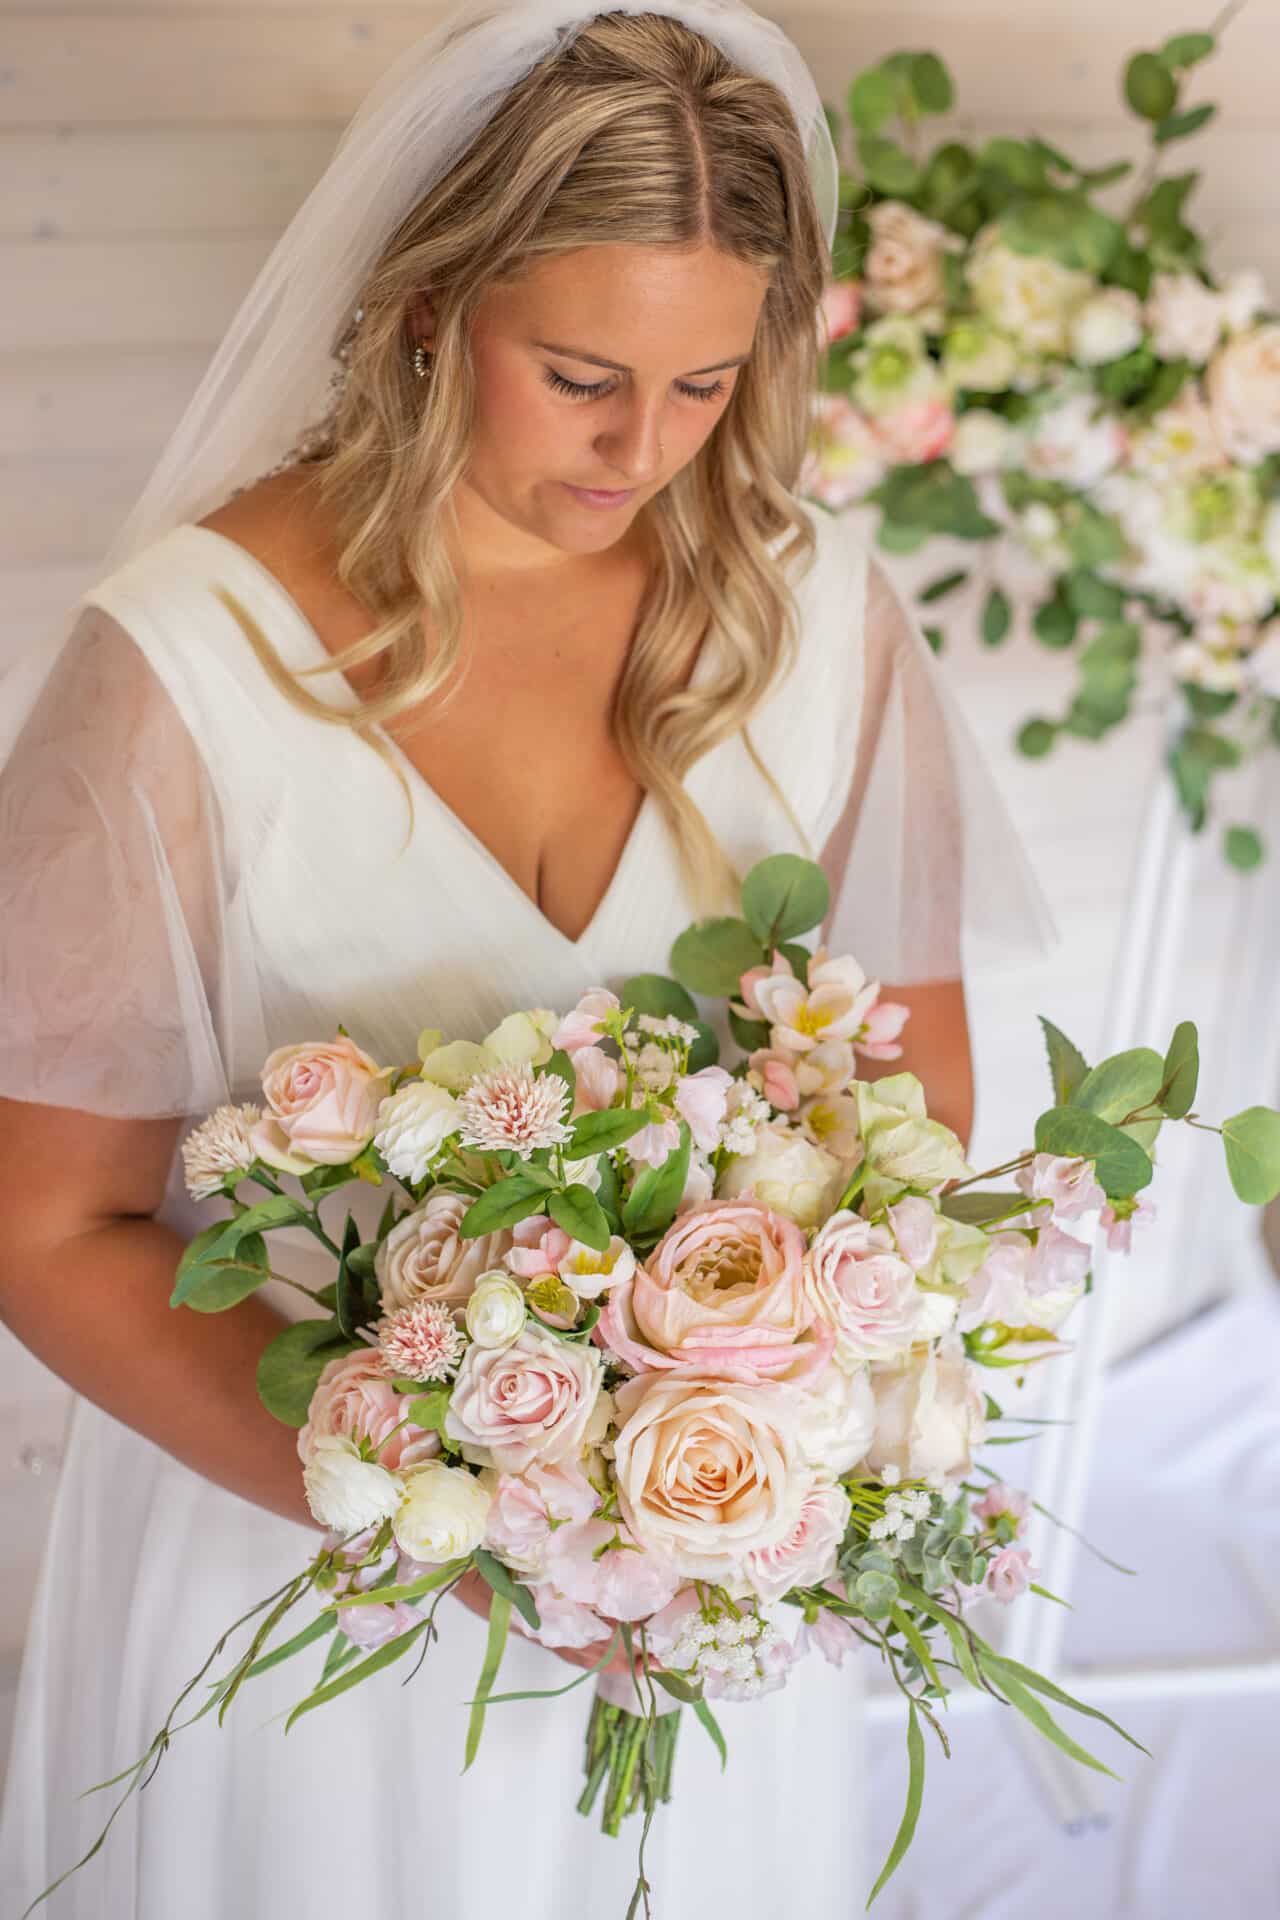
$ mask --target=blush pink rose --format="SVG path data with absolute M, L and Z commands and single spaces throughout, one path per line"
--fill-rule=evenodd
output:
M 306 1043 L 278 1048 L 267 1057 L 262 1074 L 263 1094 L 269 1110 L 250 1136 L 261 1157 L 273 1164 L 283 1164 L 271 1154 L 313 1165 L 344 1164 L 366 1149 L 377 1130 L 378 1112 L 394 1069 L 380 1069 L 372 1058 L 344 1035 L 329 1043 Z
M 909 1348 L 917 1337 L 921 1299 L 912 1267 L 897 1250 L 889 1228 L 872 1224 L 847 1208 L 830 1216 L 809 1247 L 804 1262 L 806 1286 L 813 1305 L 834 1330 L 836 1360 L 849 1369 L 867 1361 L 889 1359 Z
M 485 1348 L 473 1343 L 466 1351 L 453 1388 L 446 1417 L 446 1432 L 466 1449 L 478 1449 L 484 1457 L 479 1463 L 519 1473 L 536 1460 L 555 1462 L 576 1458 L 584 1447 L 603 1437 L 609 1413 L 609 1396 L 602 1393 L 602 1363 L 595 1348 L 567 1342 L 528 1323 L 514 1342 L 502 1348 Z
M 830 1338 L 809 1336 L 816 1319 L 803 1284 L 804 1232 L 792 1220 L 752 1200 L 715 1200 L 680 1214 L 634 1276 L 613 1288 L 596 1328 L 599 1340 L 636 1371 L 660 1371 L 681 1367 L 742 1378 L 798 1378 L 817 1370 L 829 1356 Z
M 426 1299 L 456 1310 L 466 1304 L 480 1275 L 501 1265 L 504 1254 L 513 1242 L 510 1230 L 504 1229 L 473 1238 L 463 1238 L 459 1232 L 460 1222 L 472 1203 L 472 1196 L 438 1188 L 420 1205 L 396 1224 L 380 1245 L 374 1263 L 384 1309 L 390 1312 Z
M 850 1514 L 850 1500 L 844 1489 L 836 1483 L 817 1483 L 807 1495 L 790 1533 L 775 1545 L 747 1556 L 746 1575 L 753 1589 L 765 1602 L 779 1602 L 793 1587 L 818 1585 L 833 1573 Z
M 297 1435 L 297 1449 L 304 1466 L 310 1461 L 316 1439 L 326 1435 L 342 1435 L 357 1442 L 366 1438 L 378 1451 L 378 1464 L 393 1472 L 435 1457 L 442 1450 L 438 1434 L 406 1423 L 407 1397 L 395 1391 L 386 1365 L 378 1349 L 363 1347 L 329 1361 L 320 1374 L 309 1405 L 308 1419 Z

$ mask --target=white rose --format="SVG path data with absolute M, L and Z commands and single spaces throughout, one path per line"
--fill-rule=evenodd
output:
M 866 218 L 873 234 L 863 267 L 863 287 L 868 307 L 887 313 L 916 313 L 941 301 L 944 297 L 943 254 L 955 244 L 955 237 L 949 229 L 901 202 L 885 199 L 867 210 Z
M 393 1517 L 392 1530 L 399 1547 L 414 1560 L 439 1563 L 468 1555 L 482 1543 L 492 1496 L 477 1478 L 464 1469 L 448 1466 L 441 1461 L 432 1459 L 405 1472 L 405 1495 Z
M 1093 293 L 1096 284 L 1090 274 L 1066 266 L 1047 255 L 1023 255 L 1002 244 L 997 226 L 985 228 L 974 240 L 964 271 L 978 309 L 1029 349 L 1048 354 L 1067 354 L 1070 322 L 1075 310 Z
M 849 1177 L 841 1163 L 824 1149 L 790 1129 L 761 1126 L 757 1131 L 754 1148 L 750 1154 L 731 1156 L 717 1181 L 716 1198 L 738 1198 L 751 1188 L 762 1204 L 806 1227 L 817 1225 L 832 1211 Z
M 949 1478 L 969 1472 L 973 1448 L 986 1437 L 985 1396 L 979 1382 L 979 1369 L 965 1358 L 959 1342 L 949 1349 L 930 1348 L 914 1350 L 899 1361 L 874 1365 L 871 1384 L 876 1406 L 876 1430 L 866 1458 L 873 1473 L 891 1465 L 913 1480 L 935 1472 Z
M 318 1523 L 346 1534 L 372 1526 L 395 1513 L 403 1494 L 403 1478 L 375 1462 L 362 1460 L 356 1442 L 346 1435 L 324 1434 L 313 1440 L 303 1472 L 304 1489 L 310 1510 Z
M 374 1143 L 393 1175 L 413 1183 L 424 1179 L 431 1161 L 461 1124 L 456 1101 L 447 1090 L 431 1082 L 411 1081 L 380 1102 Z
M 1129 289 L 1109 287 L 1084 302 L 1074 315 L 1070 327 L 1071 356 L 1082 366 L 1101 365 L 1119 358 L 1137 347 L 1143 336 L 1142 308 L 1137 295 Z
M 838 1474 L 846 1473 L 865 1457 L 875 1428 L 875 1404 L 867 1365 L 848 1370 L 832 1362 L 816 1377 L 797 1384 L 796 1434 L 803 1458 L 813 1468 Z
M 986 408 L 971 408 L 959 417 L 948 456 L 954 471 L 971 476 L 997 472 L 1010 464 L 1018 443 L 1016 433 L 1003 417 Z
M 1186 359 L 1200 366 L 1209 359 L 1218 343 L 1224 319 L 1223 303 L 1220 294 L 1189 273 L 1156 273 L 1153 278 L 1146 305 L 1146 321 L 1151 331 L 1154 350 L 1163 360 Z
M 386 1312 L 426 1299 L 454 1308 L 465 1304 L 479 1275 L 497 1266 L 513 1239 L 508 1229 L 464 1239 L 457 1229 L 473 1202 L 471 1196 L 444 1189 L 433 1190 L 422 1204 L 393 1227 L 379 1247 L 375 1259 L 375 1272 Z
M 1250 465 L 1280 449 L 1280 323 L 1273 323 L 1236 335 L 1214 356 L 1205 376 L 1207 398 L 1217 435 L 1229 457 Z
M 480 1276 L 466 1305 L 465 1316 L 467 1330 L 472 1340 L 481 1347 L 497 1348 L 509 1345 L 520 1336 L 526 1321 L 526 1305 L 521 1287 L 503 1271 L 494 1271 Z

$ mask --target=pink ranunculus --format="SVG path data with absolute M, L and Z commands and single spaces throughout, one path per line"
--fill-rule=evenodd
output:
M 596 1046 L 583 1046 L 572 1054 L 576 1078 L 573 1116 L 607 1109 L 614 1103 L 623 1076 L 620 1062 Z
M 304 1465 L 310 1460 L 316 1441 L 325 1435 L 340 1435 L 357 1442 L 366 1438 L 377 1451 L 377 1463 L 393 1472 L 435 1457 L 442 1451 L 439 1435 L 406 1422 L 408 1397 L 397 1392 L 378 1348 L 362 1347 L 328 1361 L 320 1375 L 310 1401 L 307 1420 L 297 1435 L 297 1451 Z
M 720 1142 L 720 1128 L 725 1114 L 727 1091 L 732 1083 L 732 1075 L 717 1065 L 710 1065 L 678 1079 L 673 1097 L 676 1109 L 688 1123 L 694 1143 L 705 1152 L 712 1152 Z
M 574 1009 L 567 1014 L 551 1036 L 551 1044 L 573 1056 L 581 1049 L 597 1047 L 601 1034 L 598 1024 L 608 1013 L 619 1011 L 621 1003 L 615 994 L 604 988 L 593 988 L 583 994 Z
M 971 1507 L 971 1515 L 992 1527 L 1000 1518 L 1008 1518 L 1013 1524 L 1015 1533 L 1022 1531 L 1030 1506 L 1029 1495 L 1002 1482 L 994 1482 L 988 1487 L 981 1500 Z
M 577 1462 L 546 1463 L 534 1460 L 518 1474 L 484 1469 L 479 1478 L 492 1497 L 486 1523 L 485 1545 L 519 1573 L 542 1575 L 549 1545 L 558 1532 L 567 1531 L 567 1523 L 581 1523 L 591 1518 L 602 1498 Z
M 566 1597 L 591 1607 L 611 1622 L 645 1619 L 670 1603 L 681 1583 L 681 1575 L 658 1553 L 638 1551 L 626 1528 L 611 1520 L 592 1519 L 556 1530 L 550 1541 L 545 1562 L 547 1576 Z M 617 1538 L 622 1544 L 610 1545 Z
M 897 1042 L 911 1011 L 907 1005 L 889 1001 L 878 1001 L 868 1012 L 864 1023 L 863 1036 L 852 1041 L 855 1050 L 866 1057 L 876 1059 L 894 1059 L 902 1057 L 903 1048 Z
M 549 1648 L 580 1649 L 607 1642 L 613 1629 L 589 1608 L 567 1598 L 556 1591 L 552 1583 L 546 1582 L 531 1587 L 540 1622 L 538 1629 L 527 1626 L 517 1609 L 512 1612 L 510 1625 L 525 1636 Z
M 749 1068 L 761 1074 L 763 1096 L 779 1111 L 793 1111 L 799 1103 L 800 1094 L 794 1057 L 770 1047 L 753 1050 L 748 1057 Z
M 513 1237 L 507 1228 L 469 1239 L 459 1235 L 460 1222 L 473 1201 L 469 1195 L 440 1188 L 432 1191 L 421 1205 L 396 1223 L 378 1248 L 374 1268 L 386 1312 L 424 1300 L 434 1301 L 454 1309 L 464 1307 L 480 1274 L 498 1266 Z
M 874 419 L 873 428 L 881 449 L 892 462 L 904 464 L 923 464 L 938 458 L 950 445 L 955 429 L 955 416 L 949 400 L 939 395 L 912 401 Z
M 1032 1576 L 1041 1570 L 1031 1564 L 1029 1548 L 1006 1546 L 994 1555 L 988 1564 L 986 1585 L 989 1592 L 1003 1604 L 1009 1604 L 1028 1589 Z
M 1105 1194 L 1096 1179 L 1092 1162 L 1084 1158 L 1037 1153 L 1030 1164 L 1019 1168 L 1015 1174 L 1015 1183 L 1025 1195 L 1050 1202 L 1054 1219 L 1071 1219 L 1105 1206 Z
M 828 283 L 824 289 L 821 301 L 821 313 L 826 343 L 830 344 L 856 330 L 860 321 L 862 305 L 862 284 L 855 280 L 836 280 Z
M 804 1259 L 805 1287 L 813 1307 L 834 1331 L 836 1360 L 849 1369 L 867 1361 L 891 1359 L 909 1348 L 916 1339 L 921 1315 L 921 1297 L 912 1265 L 895 1248 L 893 1235 L 886 1226 L 873 1225 L 850 1209 L 842 1209 L 830 1216 L 812 1240 Z
M 383 1069 L 348 1037 L 341 1035 L 331 1043 L 299 1043 L 271 1051 L 262 1069 L 263 1094 L 269 1111 L 250 1134 L 256 1149 L 272 1164 L 272 1149 L 292 1160 L 317 1165 L 347 1163 L 367 1147 L 377 1130 L 379 1109 L 394 1069 Z
M 807 1495 L 790 1535 L 774 1545 L 747 1556 L 746 1575 L 754 1591 L 766 1602 L 775 1603 L 795 1587 L 818 1585 L 834 1572 L 839 1548 L 849 1521 L 850 1503 L 848 1494 L 836 1482 L 817 1483 Z
M 528 1323 L 514 1342 L 502 1348 L 469 1347 L 456 1377 L 446 1416 L 446 1431 L 464 1450 L 480 1450 L 482 1463 L 518 1473 L 535 1460 L 558 1461 L 576 1459 L 584 1447 L 602 1438 L 609 1411 L 609 1396 L 602 1393 L 602 1365 L 596 1349 L 567 1342 Z
M 743 1378 L 799 1378 L 824 1363 L 831 1341 L 807 1337 L 816 1317 L 804 1291 L 802 1272 L 804 1233 L 793 1221 L 754 1201 L 713 1201 L 680 1214 L 631 1280 L 613 1288 L 596 1328 L 601 1342 L 637 1371 L 663 1371 L 680 1367 Z

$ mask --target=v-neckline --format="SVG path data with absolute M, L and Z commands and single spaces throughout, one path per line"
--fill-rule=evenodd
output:
M 538 905 L 485 843 L 430 782 L 384 726 L 372 722 L 368 731 L 384 743 L 407 780 L 504 889 L 571 954 L 583 953 L 615 906 L 657 806 L 652 791 L 646 788 L 609 882 L 578 937 L 570 938 Z M 351 712 L 360 704 L 359 697 L 342 670 L 333 665 L 333 657 L 310 619 L 276 574 L 237 540 L 193 520 L 173 529 L 210 537 L 236 558 L 244 571 L 274 597 L 319 665 L 328 662 L 330 673 L 312 678 L 319 699 L 335 694 L 334 703 Z M 697 688 L 710 663 L 717 630 L 713 621 L 703 639 L 686 690 Z M 419 838 L 416 813 L 412 839 Z

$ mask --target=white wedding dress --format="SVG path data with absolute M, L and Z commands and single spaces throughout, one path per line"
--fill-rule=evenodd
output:
M 411 839 L 399 783 L 365 741 L 293 709 L 262 667 L 234 613 L 247 609 L 290 669 L 324 664 L 324 645 L 279 581 L 229 537 L 189 522 L 174 528 L 93 588 L 0 777 L 0 1093 L 114 1113 L 190 1113 L 260 1093 L 255 1072 L 270 1047 L 347 1028 L 380 1061 L 411 1061 L 422 1026 L 477 1038 L 515 1006 L 570 1007 L 585 988 L 667 968 L 672 938 L 695 916 L 656 805 L 646 799 L 606 894 L 579 940 L 561 934 L 406 760 L 416 813 Z M 212 1714 L 177 1736 L 149 1786 L 128 1801 L 99 1853 L 39 1909 L 53 1920 L 350 1920 L 351 1915 L 427 1914 L 461 1920 L 622 1920 L 634 1881 L 639 1820 L 611 1840 L 575 1811 L 592 1680 L 560 1700 L 493 1707 L 475 1766 L 461 1777 L 467 1707 L 483 1659 L 484 1622 L 447 1600 L 440 1638 L 409 1685 L 396 1667 L 283 1731 L 283 1716 L 319 1676 L 321 1646 L 247 1684 L 220 1730 Z M 143 1754 L 174 1699 L 230 1623 L 307 1562 L 319 1538 L 210 1482 L 78 1396 L 25 1648 L 0 1838 L 0 1905 L 11 1920 L 97 1835 L 120 1789 L 76 1797 Z M 751 734 L 833 876 L 832 944 L 892 981 L 938 973 L 959 912 L 960 810 L 942 742 L 946 729 L 926 645 L 843 516 L 807 506 L 818 543 L 813 567 L 796 584 L 800 652 L 754 716 Z M 704 1730 L 686 1713 L 675 1764 L 676 1799 L 654 1819 L 646 1864 L 659 1920 L 860 1915 L 875 1870 L 864 1843 L 860 1672 L 813 1654 L 763 1701 L 716 1706 L 730 1749 L 725 1773 Z M 804 849 L 736 735 L 695 764 L 686 783 L 741 870 L 771 850 Z M 574 1673 L 547 1650 L 512 1635 L 499 1689 L 559 1687 Z M 226 1208 L 186 1197 L 176 1152 L 160 1217 L 188 1237 Z M 312 1240 L 273 1235 L 273 1262 L 315 1281 Z M 352 704 L 351 688 L 332 668 L 308 683 L 328 701 Z M 295 1318 L 304 1296 L 272 1283 L 266 1297 Z M 358 1195 L 368 1233 L 382 1205 L 371 1187 Z M 710 673 L 721 637 L 714 627 L 696 674 Z M 903 884 L 907 847 L 928 899 Z

